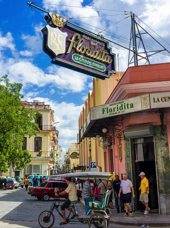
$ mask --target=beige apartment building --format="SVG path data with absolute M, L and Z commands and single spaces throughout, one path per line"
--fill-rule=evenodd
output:
M 68 151 L 68 153 L 70 160 L 70 169 L 73 173 L 74 171 L 74 167 L 80 166 L 79 165 L 79 144 L 75 143 L 72 143 Z
M 58 141 L 58 131 L 57 131 L 55 126 L 54 125 L 54 112 L 50 107 L 50 105 L 48 105 L 43 102 L 41 102 L 34 100 L 33 102 L 29 102 L 25 101 L 23 102 L 26 108 L 28 108 L 33 110 L 37 110 L 38 112 L 42 114 L 42 116 L 37 118 L 35 121 L 39 126 L 41 132 L 37 132 L 37 135 L 30 138 L 27 136 L 24 137 L 24 141 L 23 148 L 24 149 L 28 150 L 30 152 L 32 161 L 27 165 L 27 169 L 24 171 L 26 176 L 27 175 L 37 175 L 35 174 L 44 175 L 49 175 L 53 174 L 53 171 L 55 163 L 56 157 L 56 153 Z

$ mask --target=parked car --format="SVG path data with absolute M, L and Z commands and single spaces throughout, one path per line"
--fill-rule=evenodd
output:
M 36 176 L 38 180 L 38 185 L 40 185 L 40 178 L 43 177 L 41 178 L 45 177 L 47 182 L 49 179 L 50 178 L 46 175 L 30 175 L 28 176 L 29 182 L 29 186 L 32 186 L 33 184 L 33 180 L 34 176 Z
M 18 187 L 20 187 L 19 181 L 18 183 L 15 179 L 16 178 L 12 178 L 13 182 L 14 180 L 14 186 L 16 190 Z
M 12 178 L 6 178 L 6 189 L 14 189 L 15 185 L 14 187 L 14 182 Z
M 59 193 L 60 192 L 64 191 L 67 187 L 68 186 L 66 182 L 67 181 L 61 180 L 55 181 L 53 180 L 49 180 L 51 181 L 44 182 L 38 187 L 29 187 L 28 195 L 29 193 L 31 196 L 35 196 L 39 200 L 44 199 L 42 200 L 47 201 L 51 198 L 49 197 L 55 198 L 55 194 L 54 189 L 57 188 L 59 189 Z M 80 198 L 82 194 L 82 191 L 78 190 L 77 191 L 78 198 Z M 68 194 L 64 194 L 66 195 L 59 196 L 62 198 L 68 198 Z

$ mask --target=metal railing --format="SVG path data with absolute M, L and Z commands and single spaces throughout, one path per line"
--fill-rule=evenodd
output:
M 43 157 L 41 158 L 47 157 L 45 158 L 50 158 L 51 151 L 43 151 L 43 152 L 41 156 L 37 155 L 39 154 L 39 152 L 31 151 L 28 152 L 30 153 L 32 158 L 39 158 Z
M 39 127 L 41 131 L 52 131 L 53 129 L 52 125 L 40 125 Z

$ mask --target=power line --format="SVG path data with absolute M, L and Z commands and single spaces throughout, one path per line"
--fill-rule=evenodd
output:
M 120 41 L 121 42 L 125 43 L 129 43 L 129 40 L 126 38 L 118 35 L 114 33 L 107 32 L 104 30 L 102 30 L 103 32 L 110 35 L 111 34 L 118 37 L 119 38 L 113 37 L 112 38 L 112 39 L 116 39 Z M 132 51 L 134 51 L 130 49 L 119 44 L 116 44 L 118 43 L 112 41 L 107 38 L 106 38 L 108 41 L 117 45 L 124 48 L 125 49 Z M 79 20 L 72 19 L 79 22 L 80 23 L 82 23 L 88 25 L 88 27 L 91 26 L 89 27 L 94 27 L 96 29 L 100 29 L 100 28 L 93 26 L 87 23 L 82 22 Z M 115 23 L 116 24 L 129 17 L 130 16 L 126 17 L 123 19 Z M 162 54 L 168 56 L 170 55 L 163 53 L 159 53 L 157 54 Z M 48 13 L 47 11 L 43 10 L 41 11 L 43 11 L 47 13 Z M 36 10 L 35 12 L 37 13 L 42 17 Z M 99 34 L 95 34 L 96 36 Z M 148 46 L 148 47 L 152 49 L 152 48 Z M 32 5 L 28 4 L 29 5 L 31 6 Z M 34 9 L 32 7 L 30 8 Z M 73 24 L 75 25 L 74 22 Z M 38 8 L 37 6 L 36 8 Z M 114 48 L 116 48 L 115 46 Z M 119 49 L 118 47 L 117 49 Z
M 99 8 L 89 7 L 88 8 L 83 6 L 74 6 L 70 5 L 58 4 L 42 3 L 38 2 L 34 2 L 34 4 L 45 5 L 64 6 L 76 8 L 82 8 L 90 10 L 88 9 L 92 10 L 103 11 L 111 11 L 120 12 L 129 13 L 130 15 L 130 12 L 128 11 L 115 10 Z
M 81 17 L 78 18 L 85 18 L 98 17 L 103 17 L 112 16 L 116 16 L 125 15 L 123 14 L 116 14 L 114 15 L 101 15 L 95 16 Z M 73 18 L 67 18 L 70 19 L 75 19 Z
M 150 27 L 141 19 L 136 15 L 135 15 L 138 19 L 150 29 L 159 37 L 163 40 L 165 41 L 163 42 L 166 42 L 170 47 L 170 44 L 156 32 Z

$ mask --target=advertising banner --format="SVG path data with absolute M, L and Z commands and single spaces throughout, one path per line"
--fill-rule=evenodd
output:
M 91 120 L 101 119 L 103 118 L 125 114 L 143 110 L 148 109 L 150 108 L 149 99 L 149 94 L 131 98 L 124 100 L 119 101 L 112 103 L 107 104 L 91 108 Z
M 43 48 L 44 52 L 48 54 L 52 60 L 52 63 L 66 67 L 101 79 L 109 78 L 113 73 L 116 73 L 116 65 L 115 61 L 116 57 L 109 46 L 108 42 L 99 36 L 82 29 L 83 28 L 76 27 L 70 23 L 62 24 L 64 25 L 60 28 L 48 25 L 42 29 L 43 37 Z
M 150 96 L 151 108 L 163 108 L 170 107 L 170 92 L 164 92 L 162 93 L 151 93 Z

